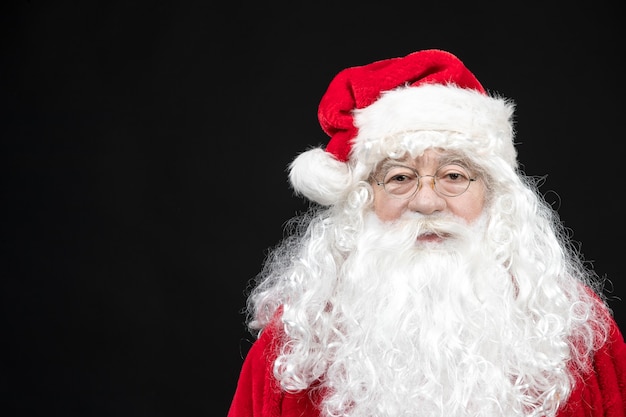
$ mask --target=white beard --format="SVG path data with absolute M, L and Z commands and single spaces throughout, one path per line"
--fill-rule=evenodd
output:
M 537 365 L 533 358 L 541 349 L 528 334 L 533 325 L 515 301 L 516 288 L 514 281 L 504 267 L 496 262 L 484 239 L 485 220 L 481 219 L 472 225 L 466 225 L 458 219 L 413 217 L 393 223 L 382 223 L 372 214 L 358 240 L 356 250 L 345 262 L 332 303 L 339 312 L 341 337 L 329 349 L 333 351 L 333 365 L 327 370 L 325 386 L 336 394 L 326 397 L 325 411 L 342 413 L 346 416 L 485 416 L 542 415 L 540 403 L 558 396 L 553 388 L 550 392 L 532 386 L 532 376 L 549 371 Z M 425 232 L 445 234 L 449 237 L 438 243 L 416 243 L 417 236 Z M 555 363 L 554 367 L 564 371 L 564 363 Z

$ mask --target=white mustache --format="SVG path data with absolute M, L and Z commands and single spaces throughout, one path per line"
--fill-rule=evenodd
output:
M 472 227 L 467 222 L 460 218 L 448 215 L 439 215 L 435 216 L 431 215 L 426 216 L 416 213 L 412 213 L 404 216 L 395 223 L 393 227 L 399 230 L 407 230 L 410 234 L 416 238 L 423 235 L 432 234 L 444 237 L 452 238 L 456 238 L 467 235 Z

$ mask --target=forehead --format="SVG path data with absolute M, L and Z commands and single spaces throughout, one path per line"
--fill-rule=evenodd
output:
M 401 165 L 411 167 L 417 169 L 425 167 L 437 167 L 448 164 L 457 164 L 466 168 L 471 169 L 472 165 L 469 158 L 460 152 L 441 149 L 426 149 L 421 155 L 413 156 L 407 152 L 402 156 L 398 158 L 386 158 L 378 163 L 374 172 L 379 172 L 393 166 Z

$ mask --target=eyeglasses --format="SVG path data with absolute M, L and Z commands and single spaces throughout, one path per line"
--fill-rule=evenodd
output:
M 398 165 L 390 167 L 384 174 L 382 181 L 376 180 L 376 184 L 383 187 L 386 193 L 394 198 L 407 199 L 412 197 L 420 187 L 420 178 L 431 177 L 432 181 L 431 186 L 438 194 L 449 197 L 454 197 L 463 194 L 469 187 L 472 182 L 476 181 L 476 178 L 470 178 L 470 175 L 464 167 L 454 164 L 449 164 L 440 167 L 433 175 L 420 175 L 412 168 Z

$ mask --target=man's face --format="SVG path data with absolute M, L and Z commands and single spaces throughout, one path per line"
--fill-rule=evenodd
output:
M 389 169 L 389 165 L 383 162 L 375 174 L 375 180 L 372 185 L 374 190 L 374 212 L 383 221 L 391 221 L 399 219 L 406 211 L 411 211 L 425 215 L 442 214 L 450 214 L 461 218 L 470 223 L 478 218 L 482 212 L 485 202 L 485 187 L 480 178 L 475 178 L 475 174 L 468 165 L 456 158 L 451 158 L 452 154 L 442 150 L 428 149 L 420 156 L 414 159 L 410 157 L 399 160 L 394 160 L 392 164 L 413 169 L 420 176 L 426 176 L 419 179 L 419 185 L 415 193 L 406 197 L 399 198 L 388 193 L 382 185 L 378 185 L 376 181 L 382 182 Z M 444 195 L 442 185 L 445 177 L 455 181 L 462 178 L 461 174 L 466 174 L 470 179 L 469 187 L 461 194 L 453 197 Z M 433 185 L 433 176 L 439 172 L 438 191 Z M 406 177 L 400 176 L 392 181 L 405 181 Z M 444 172 L 447 168 L 451 166 L 453 170 Z

